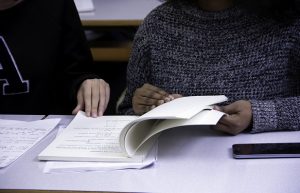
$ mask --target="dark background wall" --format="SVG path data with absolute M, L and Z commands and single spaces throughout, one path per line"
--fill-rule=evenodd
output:
M 108 107 L 105 113 L 107 115 L 115 115 L 116 113 L 115 108 L 116 110 L 116 103 L 123 90 L 126 88 L 126 72 L 127 62 L 97 62 L 95 63 L 96 67 L 96 73 L 103 79 L 107 82 L 109 83 L 111 91 L 110 101 L 108 105 Z

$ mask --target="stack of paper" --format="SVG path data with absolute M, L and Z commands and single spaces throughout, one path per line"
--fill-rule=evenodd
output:
M 157 158 L 157 153 L 158 143 L 156 143 L 146 158 L 146 159 L 141 162 L 79 162 L 73 161 L 69 162 L 59 161 L 47 161 L 47 162 L 44 169 L 44 173 L 50 173 L 69 172 L 78 172 L 99 171 L 111 171 L 115 170 L 134 169 L 142 169 L 152 165 L 156 162 Z
M 48 173 L 69 172 L 76 172 L 97 171 L 110 171 L 114 170 L 135 169 L 141 169 L 149 166 L 155 163 L 157 159 L 157 153 L 158 143 L 156 143 L 152 148 L 148 155 L 147 156 L 143 161 L 127 162 L 88 162 L 80 161 L 82 162 L 76 161 L 47 161 L 47 162 L 44 168 L 44 173 Z M 109 121 L 112 121 L 116 123 L 118 122 L 117 120 L 112 118 L 113 117 L 109 117 Z M 60 134 L 64 129 L 65 128 L 60 128 L 57 135 L 58 137 Z M 90 119 L 96 121 L 95 117 Z M 111 131 L 107 131 L 105 132 L 109 132 Z M 104 118 L 106 117 L 101 117 Z M 84 123 L 87 124 L 89 123 Z

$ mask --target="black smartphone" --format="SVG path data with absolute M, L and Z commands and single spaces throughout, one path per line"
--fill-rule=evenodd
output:
M 254 143 L 248 144 L 234 144 L 232 145 L 233 157 L 236 158 L 300 158 L 300 143 Z

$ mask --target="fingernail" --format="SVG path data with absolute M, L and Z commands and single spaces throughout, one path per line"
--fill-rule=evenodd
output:
M 152 104 L 151 109 L 153 109 L 157 106 L 153 105 Z
M 213 108 L 214 110 L 218 110 L 219 112 L 220 108 L 218 106 L 214 105 Z
M 92 115 L 92 117 L 96 118 L 97 117 L 97 113 L 93 112 Z
M 86 116 L 89 117 L 90 117 L 90 112 L 86 112 Z
M 164 100 L 159 100 L 158 103 L 160 105 L 164 103 Z
M 103 115 L 103 112 L 101 111 L 99 111 L 98 115 L 101 116 Z

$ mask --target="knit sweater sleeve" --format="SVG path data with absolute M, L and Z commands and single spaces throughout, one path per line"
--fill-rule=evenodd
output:
M 299 108 L 300 104 L 300 96 L 295 96 L 297 97 L 293 97 L 264 101 L 252 100 L 253 122 L 253 127 L 251 131 L 253 133 L 265 132 L 270 131 L 291 130 L 300 130 L 300 112 Z
M 151 58 L 149 40 L 149 36 L 147 33 L 147 19 L 139 28 L 135 36 L 133 43 L 132 53 L 127 67 L 127 87 L 124 99 L 121 103 L 118 108 L 118 114 L 135 114 L 132 107 L 132 100 L 135 90 L 140 87 L 147 82 L 147 76 L 149 65 L 151 62 Z
M 253 133 L 272 131 L 289 130 L 291 131 L 296 130 L 300 130 L 300 67 L 300 35 L 299 28 L 295 28 L 298 29 L 294 38 L 295 42 L 294 46 L 290 54 L 288 72 L 289 85 L 287 85 L 290 89 L 294 90 L 295 96 L 291 96 L 284 98 L 276 98 L 272 100 L 266 100 L 262 101 L 258 100 L 252 100 L 253 123 L 253 127 L 251 131 Z

